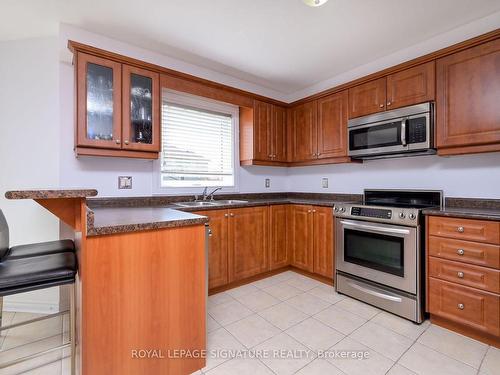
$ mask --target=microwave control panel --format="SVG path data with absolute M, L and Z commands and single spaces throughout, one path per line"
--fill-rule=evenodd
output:
M 426 117 L 421 117 L 408 120 L 408 144 L 422 143 L 427 141 L 427 136 Z

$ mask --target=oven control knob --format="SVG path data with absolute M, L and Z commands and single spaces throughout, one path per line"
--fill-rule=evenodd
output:
M 340 211 L 341 213 L 345 212 L 345 208 L 344 207 L 340 207 Z
M 416 219 L 416 215 L 414 213 L 410 213 L 409 215 L 409 219 L 414 220 Z
M 338 206 L 337 208 L 336 206 L 334 209 L 335 212 L 338 212 L 339 210 Z
M 407 216 L 403 213 L 405 212 L 400 212 L 399 214 L 399 218 L 403 219 Z

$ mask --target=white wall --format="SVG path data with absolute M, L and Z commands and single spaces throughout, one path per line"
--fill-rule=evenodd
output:
M 329 165 L 312 167 L 290 168 L 288 175 L 289 191 L 326 192 L 351 193 L 362 193 L 364 188 L 377 188 L 438 189 L 444 191 L 445 196 L 487 198 L 500 198 L 500 153 L 448 157 L 430 156 L 423 156 L 411 158 L 391 159 L 368 161 L 362 164 L 349 164 Z M 321 180 L 324 176 L 329 178 L 329 189 L 321 188 Z
M 13 201 L 4 199 L 4 191 L 13 189 L 57 186 L 59 182 L 59 145 L 58 90 L 57 37 L 5 42 L 0 42 L 0 205 L 10 225 L 11 245 L 53 240 L 58 239 L 59 231 L 58 219 L 32 201 L 19 200 Z M 9 297 L 5 299 L 5 310 L 27 309 L 33 311 L 45 311 L 58 308 L 59 294 L 56 287 L 48 290 Z

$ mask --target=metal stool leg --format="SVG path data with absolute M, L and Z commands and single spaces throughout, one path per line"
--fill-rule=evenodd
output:
M 71 375 L 76 375 L 76 301 L 75 284 L 71 284 L 70 289 L 70 317 L 69 315 L 70 322 L 70 333 L 71 355 Z

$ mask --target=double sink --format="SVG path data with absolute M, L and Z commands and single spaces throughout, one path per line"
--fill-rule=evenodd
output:
M 198 201 L 180 202 L 174 203 L 175 205 L 183 207 L 208 207 L 230 205 L 247 203 L 249 201 L 241 200 L 214 200 L 212 201 Z

